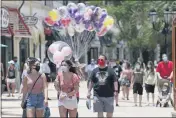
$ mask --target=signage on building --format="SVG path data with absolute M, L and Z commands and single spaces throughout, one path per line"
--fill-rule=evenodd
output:
M 9 24 L 9 14 L 8 10 L 2 7 L 1 10 L 1 20 L 0 18 L 1 24 L 1 28 L 7 28 Z
M 36 13 L 32 16 L 26 16 L 23 14 L 22 14 L 25 24 L 29 26 L 35 26 L 37 24 L 38 20 L 39 19 L 35 16 L 36 14 Z

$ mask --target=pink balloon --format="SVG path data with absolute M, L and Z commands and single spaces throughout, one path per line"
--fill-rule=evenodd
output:
M 48 51 L 49 49 L 49 53 L 50 51 L 53 55 L 58 49 L 57 50 L 58 46 L 55 44 L 51 44 L 49 47 Z
M 56 51 L 53 56 L 54 63 L 57 65 L 60 65 L 63 60 L 64 60 L 64 56 L 62 52 L 58 51 Z
M 64 55 L 65 56 L 67 56 L 71 54 L 72 52 L 71 48 L 67 46 L 65 47 L 63 47 L 61 51 Z

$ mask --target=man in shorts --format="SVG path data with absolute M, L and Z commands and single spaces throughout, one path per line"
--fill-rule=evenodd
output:
M 107 117 L 111 117 L 113 116 L 114 108 L 114 96 L 116 96 L 118 91 L 118 87 L 117 78 L 115 73 L 113 69 L 108 67 L 107 66 L 106 61 L 107 63 L 107 59 L 105 55 L 100 55 L 98 61 L 98 67 L 93 70 L 91 75 L 90 78 L 90 82 L 88 91 L 87 98 L 90 98 L 91 94 L 92 87 L 94 90 L 94 101 L 93 106 L 94 112 L 96 112 L 98 113 L 98 117 L 104 117 L 103 114 L 103 112 L 105 112 L 107 113 Z

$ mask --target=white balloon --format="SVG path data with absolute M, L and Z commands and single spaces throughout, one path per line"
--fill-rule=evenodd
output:
M 55 62 L 53 59 L 54 54 L 57 55 L 55 53 L 57 52 L 58 54 L 58 50 L 60 53 L 64 47 L 70 47 L 68 44 L 62 41 L 57 41 L 53 43 L 52 43 L 48 49 L 47 54 L 48 54 L 48 58 L 49 58 L 51 62 L 56 63 L 54 64 L 58 65 L 58 62 Z M 68 54 L 70 55 L 64 55 L 64 59 L 67 60 L 68 60 L 72 57 L 72 53 L 72 52 Z M 49 48 L 54 46 L 57 50 L 54 49 L 54 52 L 53 50 L 49 50 L 52 48 Z
M 74 36 L 75 32 L 74 28 L 72 27 L 74 26 L 69 25 L 69 28 L 68 26 L 67 31 L 70 36 Z
M 75 25 L 75 30 L 80 33 L 84 31 L 85 29 L 85 25 L 82 23 L 78 24 Z

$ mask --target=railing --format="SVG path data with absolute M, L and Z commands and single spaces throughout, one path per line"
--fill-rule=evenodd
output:
M 3 29 L 1 30 L 2 34 L 3 35 L 7 36 L 11 35 L 18 36 L 31 36 L 30 30 L 29 29 L 27 25 L 25 24 L 23 19 L 21 15 L 17 9 L 15 8 L 8 8 L 9 12 L 9 18 L 10 16 L 9 21 L 9 27 L 5 29 Z

